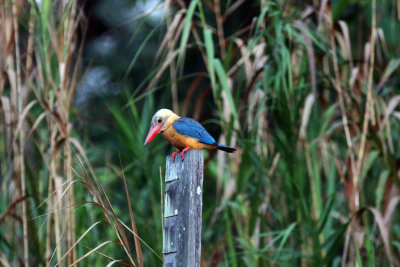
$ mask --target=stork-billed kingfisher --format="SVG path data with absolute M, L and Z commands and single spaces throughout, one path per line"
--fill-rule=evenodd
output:
M 156 112 L 151 121 L 151 127 L 145 140 L 144 145 L 150 143 L 159 132 L 167 141 L 179 150 L 172 154 L 173 162 L 175 159 L 175 154 L 182 152 L 182 162 L 184 159 L 184 152 L 192 149 L 196 149 L 200 150 L 205 149 L 211 150 L 218 149 L 232 154 L 236 149 L 224 145 L 218 144 L 215 140 L 205 129 L 200 123 L 190 118 L 182 118 L 177 115 L 168 109 L 161 109 Z

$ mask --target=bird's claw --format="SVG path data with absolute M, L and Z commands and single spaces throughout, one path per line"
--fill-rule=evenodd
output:
M 175 159 L 176 154 L 181 153 L 182 153 L 182 163 L 184 160 L 184 152 L 188 151 L 189 149 L 190 151 L 190 148 L 186 148 L 181 151 L 178 150 L 178 151 L 172 153 L 172 159 L 174 163 Z
M 176 154 L 180 153 L 179 149 L 178 151 L 172 153 L 172 157 L 173 163 L 175 160 L 175 158 Z
M 184 152 L 190 150 L 190 148 L 186 148 L 182 150 L 182 161 L 184 161 Z

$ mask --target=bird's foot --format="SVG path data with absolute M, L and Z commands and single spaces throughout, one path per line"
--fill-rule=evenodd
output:
M 172 153 L 172 157 L 173 163 L 175 160 L 175 158 L 176 154 L 180 153 L 179 149 L 178 151 Z
M 192 148 L 187 147 L 186 148 L 182 150 L 182 161 L 184 161 L 184 152 L 189 150 Z
M 175 159 L 176 154 L 181 153 L 182 153 L 182 161 L 184 161 L 184 152 L 185 152 L 191 149 L 192 148 L 186 147 L 188 148 L 185 148 L 181 151 L 178 150 L 178 151 L 172 153 L 172 159 L 174 163 Z

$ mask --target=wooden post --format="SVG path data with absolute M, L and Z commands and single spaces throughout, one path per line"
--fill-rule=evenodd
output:
M 201 244 L 202 206 L 203 176 L 203 171 L 204 163 L 202 150 L 190 150 L 185 153 L 185 158 L 182 163 L 181 154 L 177 154 L 175 158 L 175 162 L 172 161 L 172 157 L 168 156 L 166 160 L 166 172 L 165 179 L 166 185 L 164 197 L 164 230 L 163 243 L 164 267 L 174 267 L 183 266 L 200 267 Z

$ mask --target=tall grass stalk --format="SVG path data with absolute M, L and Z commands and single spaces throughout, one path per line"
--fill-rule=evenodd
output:
M 56 265 L 73 266 L 112 241 L 108 240 L 85 253 L 79 247 L 84 236 L 97 225 L 76 217 L 77 207 L 82 206 L 77 200 L 75 190 L 76 182 L 87 187 L 86 194 L 92 194 L 94 201 L 89 201 L 90 205 L 99 207 L 122 246 L 131 265 L 135 266 L 133 255 L 130 251 L 128 240 L 121 223 L 116 215 L 104 190 L 100 193 L 97 187 L 102 188 L 97 179 L 83 147 L 72 127 L 74 116 L 73 100 L 78 83 L 84 37 L 78 40 L 78 30 L 84 31 L 81 11 L 77 1 L 55 1 L 28 2 L 20 1 L 15 2 L 5 1 L 0 2 L 2 31 L 1 36 L 1 66 L 5 73 L 1 78 L 1 152 L 1 210 L 7 211 L 1 214 L 0 248 L 1 260 L 5 265 L 16 265 L 20 261 L 26 266 L 52 266 Z M 132 210 L 130 210 L 132 225 L 134 238 L 137 251 L 139 266 L 143 266 L 141 250 Z M 87 225 L 87 231 L 77 239 L 77 235 Z M 82 165 L 81 157 L 85 158 L 85 166 Z M 102 201 L 102 192 L 108 201 Z M 82 192 L 77 197 L 82 200 Z M 78 166 L 84 168 L 77 171 Z M 90 168 L 90 176 L 86 170 Z M 95 183 L 89 180 L 94 179 Z

